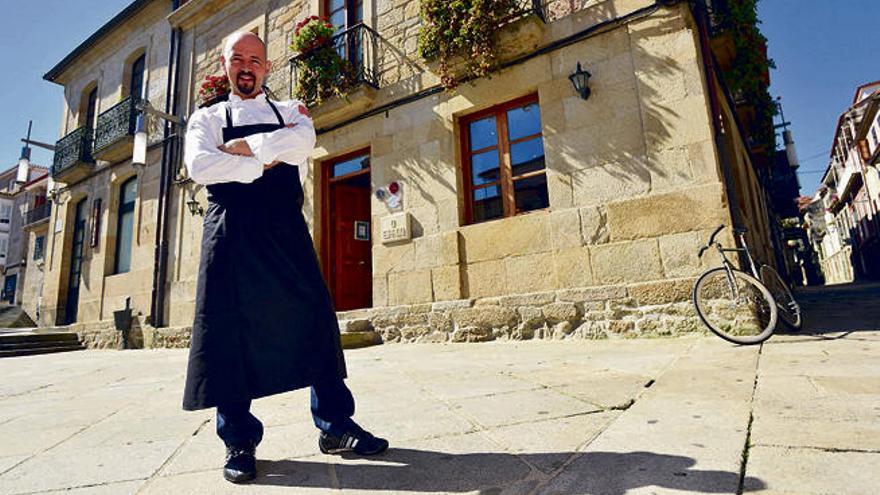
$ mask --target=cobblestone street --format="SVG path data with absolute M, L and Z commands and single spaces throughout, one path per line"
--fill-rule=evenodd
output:
M 0 360 L 0 493 L 144 494 L 291 493 L 464 493 L 497 494 L 778 493 L 875 494 L 880 468 L 880 345 L 877 288 L 808 289 L 801 297 L 808 311 L 804 334 L 776 336 L 762 347 L 735 347 L 713 337 L 557 342 L 501 342 L 478 344 L 391 344 L 347 352 L 352 388 L 358 400 L 357 421 L 390 439 L 392 449 L 370 461 L 320 455 L 305 390 L 259 400 L 253 408 L 267 428 L 258 452 L 260 475 L 251 486 L 233 486 L 222 479 L 223 450 L 210 412 L 188 413 L 180 409 L 186 350 L 88 351 Z

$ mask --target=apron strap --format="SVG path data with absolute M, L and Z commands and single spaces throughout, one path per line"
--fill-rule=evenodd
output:
M 269 105 L 272 109 L 276 116 L 279 122 L 279 124 L 283 127 L 286 125 L 280 113 L 277 108 L 272 102 L 272 101 L 267 98 L 266 100 Z
M 225 105 L 226 127 L 231 129 L 232 128 L 233 128 L 232 116 L 230 107 L 227 103 L 227 105 Z
M 275 105 L 267 98 L 266 100 L 270 107 L 273 111 L 277 118 L 280 126 L 284 127 L 286 125 L 279 111 Z M 225 108 L 226 126 L 229 128 L 233 128 L 232 116 L 230 107 L 226 104 Z

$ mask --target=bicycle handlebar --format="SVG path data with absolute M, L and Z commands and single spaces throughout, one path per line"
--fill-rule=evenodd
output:
M 697 256 L 701 258 L 705 251 L 711 247 L 715 242 L 715 238 L 726 226 L 722 224 L 723 225 L 719 225 L 711 235 L 709 240 L 705 246 L 701 248 Z

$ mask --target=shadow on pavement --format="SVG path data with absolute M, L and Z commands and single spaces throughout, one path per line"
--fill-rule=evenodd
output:
M 298 487 L 331 488 L 331 479 L 335 476 L 339 488 L 377 491 L 449 492 L 453 493 L 474 492 L 484 495 L 499 495 L 503 493 L 531 493 L 547 476 L 534 476 L 529 465 L 556 476 L 542 487 L 550 493 L 622 495 L 633 489 L 652 486 L 697 493 L 733 493 L 740 483 L 740 472 L 692 469 L 697 461 L 690 457 L 640 452 L 619 453 L 601 452 L 578 453 L 570 452 L 527 454 L 485 453 L 457 454 L 409 449 L 392 449 L 382 455 L 354 464 L 333 464 L 303 460 L 259 461 L 259 476 L 252 484 Z M 766 485 L 758 478 L 747 478 L 747 486 L 754 490 L 763 489 Z
M 779 325 L 780 333 L 814 336 L 824 339 L 836 339 L 849 337 L 853 332 L 873 332 L 880 331 L 880 283 L 853 283 L 836 285 L 798 288 L 795 293 L 795 297 L 801 306 L 803 313 L 803 329 L 799 332 L 792 332 Z

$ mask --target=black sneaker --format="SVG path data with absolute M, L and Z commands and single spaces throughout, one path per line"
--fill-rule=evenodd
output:
M 223 472 L 224 478 L 233 483 L 241 483 L 252 480 L 256 477 L 256 470 L 255 447 L 243 448 L 227 447 L 226 454 L 226 461 Z
M 387 440 L 376 437 L 356 425 L 352 425 L 350 429 L 343 433 L 341 437 L 337 437 L 322 431 L 319 436 L 319 447 L 322 453 L 327 454 L 339 454 L 347 452 L 353 452 L 359 455 L 375 455 L 385 451 L 389 445 Z

